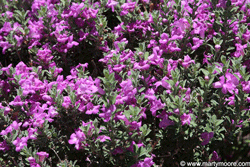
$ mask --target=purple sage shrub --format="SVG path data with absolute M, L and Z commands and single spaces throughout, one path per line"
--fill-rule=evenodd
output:
M 145 0 L 103 0 L 97 1 L 81 0 L 28 0 L 20 1 L 2 0 L 0 25 L 0 166 L 129 166 L 178 166 L 181 161 L 226 162 L 248 161 L 250 157 L 249 144 L 250 99 L 249 62 L 250 44 L 249 46 L 250 32 L 249 27 L 250 1 L 178 0 L 163 1 Z

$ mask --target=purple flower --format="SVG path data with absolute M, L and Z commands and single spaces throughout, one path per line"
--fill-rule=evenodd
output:
M 235 57 L 239 57 L 244 55 L 245 53 L 244 49 L 247 48 L 247 44 L 243 45 L 242 45 L 238 43 L 235 44 L 236 48 L 236 52 L 234 54 Z
M 61 43 L 65 43 L 68 39 L 68 36 L 65 34 L 60 34 L 58 38 L 57 37 L 57 41 Z
M 195 64 L 195 61 L 190 58 L 189 55 L 185 55 L 187 56 L 184 56 L 184 62 L 182 62 L 182 66 L 186 68 L 188 68 L 189 67 L 191 63 Z
M 42 96 L 42 98 L 44 101 L 48 101 L 52 102 L 53 100 L 53 98 L 46 94 Z
M 148 70 L 150 67 L 150 65 L 149 65 L 147 60 L 143 60 L 145 61 L 140 61 L 139 63 L 135 62 L 134 65 L 134 69 L 144 70 Z
M 33 125 L 35 127 L 43 127 L 43 123 L 45 122 L 44 118 L 48 115 L 47 114 L 43 112 L 39 113 L 35 113 L 33 114 L 34 116 L 33 120 L 34 118 Z
M 0 41 L 0 47 L 2 47 L 3 48 L 2 53 L 5 54 L 5 51 L 13 45 L 9 44 L 9 42 L 7 41 Z
M 159 127 L 164 129 L 169 126 L 172 125 L 174 125 L 174 122 L 173 121 L 168 119 L 168 115 L 166 113 L 159 125 Z
M 141 121 L 139 122 L 135 121 L 131 122 L 126 121 L 125 124 L 129 126 L 129 129 L 130 131 L 137 130 L 141 127 L 142 122 Z
M 127 2 L 129 3 L 125 3 L 122 5 L 121 6 L 122 12 L 121 10 L 120 16 L 123 16 L 129 13 L 129 11 L 133 11 L 135 8 L 136 2 L 129 2 L 131 3 Z
M 219 0 L 218 4 L 215 6 L 219 8 L 219 7 L 224 8 L 226 8 L 226 4 L 227 0 Z
M 22 137 L 21 140 L 18 136 L 17 139 L 13 141 L 13 143 L 16 147 L 16 151 L 19 152 L 20 152 L 21 148 L 22 150 L 24 146 L 27 146 L 28 137 Z
M 29 128 L 28 131 L 28 135 L 29 139 L 36 140 L 37 139 L 37 135 L 36 137 L 35 132 L 37 132 L 37 129 L 35 128 Z
M 77 46 L 80 44 L 78 42 L 74 41 L 73 40 L 73 35 L 71 35 L 68 39 L 67 48 L 69 49 L 73 47 L 73 46 Z
M 201 138 L 203 139 L 203 143 L 202 141 L 201 145 L 205 145 L 209 143 L 210 139 L 213 138 L 214 134 L 214 132 L 209 132 L 211 133 L 205 132 L 201 134 Z
M 197 49 L 202 45 L 203 41 L 203 40 L 198 39 L 200 38 L 194 37 L 193 40 L 193 44 L 194 44 L 192 48 L 192 50 L 196 50 Z
M 155 95 L 155 91 L 152 89 L 148 89 L 145 94 L 145 98 L 146 98 L 152 101 L 155 100 L 157 100 L 157 97 Z
M 84 3 L 79 3 L 81 4 L 75 3 L 73 2 L 70 8 L 69 16 L 70 15 L 71 15 L 75 18 L 81 13 L 83 6 L 84 8 Z
M 42 162 L 44 161 L 45 157 L 48 158 L 49 156 L 49 154 L 45 152 L 41 151 L 43 152 L 37 152 L 37 154 L 39 157 L 39 161 Z
M 167 89 L 171 89 L 171 85 L 167 82 L 165 81 L 169 80 L 169 78 L 165 76 L 165 78 L 164 76 L 162 80 L 155 83 L 156 87 L 156 88 L 161 85 L 162 86 Z
M 163 67 L 163 63 L 164 59 L 162 58 L 161 57 L 163 53 L 163 50 L 161 49 L 157 46 L 158 47 L 154 47 L 153 50 L 153 54 L 151 54 L 148 58 L 149 62 L 154 65 L 159 65 L 162 69 Z
M 3 16 L 6 14 L 8 18 L 12 18 L 13 17 L 13 13 L 9 11 L 4 12 L 6 13 L 2 13 L 2 17 Z
M 229 101 L 228 105 L 233 105 L 234 107 L 235 103 L 234 101 L 235 97 L 234 95 L 228 98 L 225 98 L 226 101 Z
M 82 17 L 83 17 L 87 19 L 87 20 L 91 18 L 96 18 L 96 16 L 98 12 L 99 9 L 93 10 L 95 9 L 90 8 L 86 8 L 83 10 Z
M 16 35 L 14 35 L 15 39 L 17 40 L 17 44 L 16 44 L 19 48 L 21 46 L 23 39 L 23 37 L 21 35 L 20 37 Z
M 9 150 L 10 148 L 7 143 L 5 139 L 3 142 L 0 142 L 0 150 L 4 152 Z
M 3 26 L 0 30 L 0 34 L 2 32 L 10 33 L 8 32 L 12 31 L 11 23 L 9 22 L 5 22 Z
M 71 100 L 69 96 L 64 96 L 63 98 L 64 100 L 62 104 L 63 107 L 67 109 L 68 108 L 69 108 L 71 104 Z
M 99 111 L 100 106 L 99 105 L 95 106 L 94 107 L 93 103 L 89 102 L 87 105 L 87 111 L 84 113 L 89 114 L 97 114 Z
M 153 39 L 151 41 L 150 39 L 150 44 L 148 44 L 147 48 L 150 48 L 158 46 L 157 45 L 157 41 Z M 165 39 L 167 35 L 168 37 L 167 33 L 166 35 L 163 35 L 161 36 L 162 40 L 164 40 L 164 37 Z M 163 42 L 165 41 L 161 41 Z
M 100 139 L 101 142 L 105 142 L 105 140 L 111 140 L 109 136 L 103 135 L 99 136 L 98 135 L 97 139 Z
M 144 159 L 144 161 L 140 161 L 137 163 L 131 166 L 132 167 L 151 167 L 154 163 L 152 159 L 152 158 L 147 157 L 147 158 Z
M 220 50 L 221 46 L 217 44 L 216 46 L 215 44 L 215 51 L 218 52 Z
M 250 93 L 250 81 L 245 81 L 241 82 L 242 88 L 243 86 L 243 91 L 246 93 Z
M 160 98 L 159 100 L 154 100 L 150 102 L 151 104 L 151 106 L 150 111 L 151 111 L 153 116 L 157 115 L 156 114 L 156 111 L 161 109 L 165 107 L 165 104 L 161 102 Z
M 105 107 L 101 109 L 103 112 L 104 113 L 100 113 L 99 116 L 99 117 L 104 118 L 104 122 L 108 122 L 111 118 L 112 113 L 116 110 L 116 106 L 114 105 L 112 105 L 108 108 Z
M 9 126 L 4 130 L 1 131 L 0 135 L 3 135 L 1 136 L 6 135 L 11 132 L 12 132 L 13 129 L 11 125 Z
M 28 22 L 29 26 L 28 26 L 30 30 L 29 33 L 29 37 L 35 39 L 39 40 L 40 39 L 41 39 L 43 35 L 42 34 L 42 30 L 44 27 L 43 22 L 42 18 L 43 20 L 43 17 L 41 17 L 40 16 L 39 21 L 36 22 L 36 21 L 29 20 Z
M 13 121 L 13 123 L 11 125 L 13 129 L 18 130 L 19 128 L 22 124 L 21 122 L 19 123 L 16 122 L 18 121 Z
M 20 96 L 16 96 L 13 102 L 12 100 L 9 104 L 15 106 L 21 106 L 25 103 L 21 101 L 21 97 Z
M 114 12 L 114 7 L 119 3 L 113 0 L 108 0 L 108 2 L 106 6 L 107 6 L 107 7 L 112 9 L 112 12 Z
M 213 154 L 211 159 L 209 160 L 212 161 L 220 161 L 222 159 L 217 155 L 219 154 L 215 151 L 213 151 Z
M 226 75 L 226 80 L 224 76 L 222 76 L 220 77 L 220 81 L 216 82 L 213 84 L 214 88 L 222 88 L 222 93 L 225 94 L 227 93 L 228 90 L 231 94 L 235 94 L 234 93 L 233 91 L 235 91 L 237 94 L 238 90 L 236 87 L 238 86 L 239 82 L 239 80 L 232 74 L 228 72 L 226 72 L 225 77 Z
M 136 88 L 134 88 L 134 87 L 131 80 L 129 79 L 126 80 L 121 82 L 120 85 L 122 89 L 120 90 L 122 90 L 120 95 L 122 96 L 122 100 L 126 102 L 129 101 L 135 97 L 135 95 L 137 92 Z
M 187 124 L 190 125 L 191 118 L 190 114 L 188 114 L 184 113 L 180 118 L 181 118 L 182 124 L 183 125 Z
M 120 147 L 119 147 L 115 148 L 115 150 L 111 153 L 114 155 L 118 154 L 122 154 L 124 152 L 122 148 Z
M 28 73 L 30 69 L 22 62 L 19 62 L 16 66 L 16 70 L 15 75 L 18 75 L 23 74 L 23 75 Z M 32 71 L 32 68 L 31 69 Z
M 121 70 L 123 69 L 127 66 L 126 65 L 118 64 L 116 65 L 114 65 L 113 70 L 119 73 L 119 72 L 123 71 Z
M 137 145 L 135 141 L 132 141 L 131 145 L 126 149 L 129 151 L 134 152 L 134 145 L 136 144 L 138 147 L 139 148 L 144 146 L 144 144 L 140 142 L 139 142 Z
M 10 69 L 12 66 L 12 64 L 8 65 L 8 67 L 4 67 L 3 66 L 2 71 L 5 71 L 7 75 L 10 75 Z
M 75 144 L 75 148 L 78 150 L 82 148 L 82 143 L 80 143 L 86 139 L 86 138 L 85 134 L 80 130 L 77 130 L 75 133 L 71 134 L 70 138 L 68 142 L 70 143 L 68 144 Z
M 164 46 L 166 46 L 169 40 L 169 38 L 168 34 L 164 33 L 162 34 L 161 35 L 161 39 L 159 41 L 160 44 Z M 150 42 L 151 42 L 151 41 L 150 40 Z M 154 41 L 153 40 L 153 42 L 154 42 Z
M 207 29 L 208 27 L 205 25 L 206 24 L 197 20 L 196 20 L 194 21 L 193 22 L 193 30 L 194 28 L 193 33 L 195 34 L 199 34 L 201 38 L 204 38 L 205 36 L 205 32 Z
M 116 32 L 120 32 L 124 30 L 122 26 L 124 25 L 124 22 L 123 22 L 118 25 L 119 26 L 114 27 L 114 29 Z
M 44 61 L 45 63 L 49 63 L 49 61 L 53 59 L 53 56 L 51 55 L 52 51 L 49 49 L 44 48 L 46 49 L 42 50 L 38 50 L 38 53 L 37 54 L 40 60 Z
M 177 46 L 176 42 L 170 42 L 170 44 L 168 46 L 169 51 L 172 52 L 178 52 L 182 50 Z
M 51 106 L 48 108 L 48 116 L 51 118 L 56 117 L 54 116 L 58 115 L 58 112 L 57 112 L 55 107 Z
M 40 167 L 40 165 L 36 163 L 36 159 L 33 157 L 29 157 L 28 160 L 30 164 L 30 167 Z
M 171 32 L 171 38 L 168 40 L 179 40 L 183 39 L 183 38 L 185 34 L 185 30 L 187 30 L 190 26 L 188 20 L 184 18 L 182 18 L 176 21 L 172 24 L 170 25 L 174 27 Z

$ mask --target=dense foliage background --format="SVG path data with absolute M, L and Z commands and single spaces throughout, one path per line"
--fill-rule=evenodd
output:
M 128 0 L 103 0 L 99 1 L 89 0 L 0 0 L 0 102 L 0 166 L 30 166 L 34 167 L 45 166 L 142 166 L 179 166 L 180 161 L 231 162 L 247 162 L 250 157 L 250 130 L 249 126 L 250 116 L 250 83 L 249 79 L 250 63 L 250 29 L 250 0 Z

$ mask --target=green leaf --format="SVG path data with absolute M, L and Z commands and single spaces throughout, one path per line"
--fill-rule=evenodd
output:
M 130 111 L 129 110 L 126 110 L 122 113 L 127 117 L 125 118 L 130 119 Z
M 202 77 L 198 77 L 198 79 L 202 87 L 204 87 L 205 83 L 205 81 Z
M 224 64 L 226 64 L 226 58 L 223 54 L 221 57 L 221 62 Z
M 215 124 L 215 126 L 217 126 L 224 122 L 224 120 L 220 120 L 222 119 L 218 120 L 217 120 Z
M 215 123 L 217 119 L 216 115 L 213 115 L 211 118 L 212 122 Z
M 214 106 L 217 106 L 219 103 L 215 100 L 212 99 L 211 102 Z
M 178 118 L 176 118 L 176 117 L 172 115 L 168 117 L 170 119 L 176 122 L 176 123 L 179 122 Z
M 199 69 L 205 74 L 203 75 L 208 76 L 209 75 L 209 71 L 208 71 L 204 69 Z
M 145 60 L 147 60 L 149 55 L 149 52 L 145 52 L 144 57 Z
M 212 129 L 208 126 L 210 125 L 206 124 L 205 131 L 210 132 L 212 132 Z
M 144 90 L 147 88 L 143 87 L 138 91 L 140 93 L 144 91 Z
M 214 76 L 210 78 L 208 85 L 209 88 L 213 82 L 215 77 Z
M 115 104 L 117 95 L 116 93 L 112 92 L 110 98 L 109 99 L 112 105 Z

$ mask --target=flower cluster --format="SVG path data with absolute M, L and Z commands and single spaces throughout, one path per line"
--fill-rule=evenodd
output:
M 3 4 L 0 8 L 0 49 L 1 55 L 0 66 L 0 165 L 21 166 L 29 165 L 33 167 L 46 166 L 150 166 L 174 166 L 181 161 L 231 161 L 248 160 L 250 156 L 247 137 L 249 136 L 250 108 L 249 54 L 250 24 L 248 17 L 250 16 L 250 5 L 249 1 L 179 0 L 161 1 L 147 0 L 102 0 L 98 1 L 82 0 L 25 0 L 21 1 L 3 0 Z

